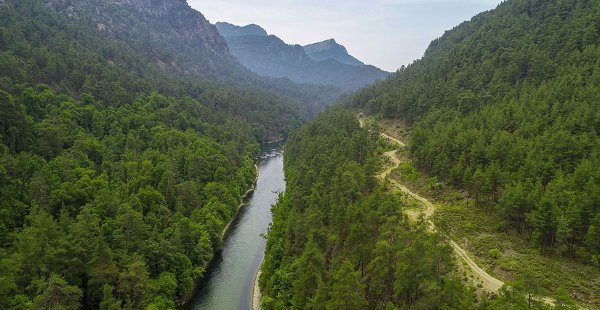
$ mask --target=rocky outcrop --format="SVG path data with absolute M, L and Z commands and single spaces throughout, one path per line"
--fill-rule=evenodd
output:
M 80 0 L 76 1 L 64 0 L 48 0 L 48 6 L 58 11 L 68 12 L 71 17 L 92 23 L 101 33 L 111 36 L 135 48 L 153 63 L 164 63 L 163 69 L 183 73 L 204 73 L 208 71 L 222 71 L 226 68 L 235 66 L 236 60 L 231 56 L 226 42 L 214 25 L 210 24 L 202 14 L 189 6 L 185 0 Z M 168 54 L 182 56 L 168 59 L 163 56 Z

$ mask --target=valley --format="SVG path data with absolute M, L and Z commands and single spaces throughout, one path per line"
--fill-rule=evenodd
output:
M 270 212 L 271 205 L 275 203 L 279 194 L 285 190 L 285 183 L 283 173 L 283 156 L 280 149 L 281 145 L 263 145 L 263 151 L 259 165 L 258 179 L 255 190 L 240 211 L 233 223 L 230 231 L 225 237 L 223 248 L 211 263 L 195 297 L 190 304 L 189 309 L 251 309 L 253 304 L 255 278 L 263 259 L 265 240 L 260 236 L 265 234 L 271 219 Z
M 396 70 L 389 67 L 413 48 L 415 30 L 459 15 L 477 0 L 445 7 L 437 3 L 373 2 L 348 1 L 342 9 L 332 2 L 279 5 L 260 3 L 203 3 L 193 0 L 0 0 L 0 309 L 127 310 L 208 309 L 382 309 L 600 309 L 600 2 L 587 0 L 507 0 L 460 23 L 434 37 L 422 56 Z M 204 9 L 223 21 L 213 23 L 203 13 Z M 401 42 L 403 51 L 381 50 Z M 409 16 L 416 8 L 430 19 Z M 397 21 L 413 20 L 405 30 Z M 393 74 L 368 63 L 373 61 Z

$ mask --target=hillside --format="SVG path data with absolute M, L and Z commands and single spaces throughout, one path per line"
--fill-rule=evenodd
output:
M 260 75 L 277 78 L 288 78 L 294 82 L 330 86 L 346 91 L 353 91 L 387 77 L 388 73 L 372 66 L 362 65 L 351 65 L 340 62 L 332 57 L 328 57 L 320 61 L 316 61 L 308 55 L 303 47 L 299 45 L 290 45 L 274 35 L 269 35 L 261 28 L 257 31 L 256 27 L 249 26 L 241 27 L 226 23 L 217 23 L 217 27 L 226 40 L 231 52 L 243 66 Z
M 4 0 L 0 5 L 0 309 L 173 309 L 189 297 L 215 251 L 221 247 L 221 233 L 237 211 L 242 195 L 256 178 L 254 159 L 258 155 L 260 142 L 285 136 L 313 113 L 322 108 L 329 89 L 258 77 L 240 66 L 231 55 L 224 40 L 199 12 L 191 9 L 184 0 L 68 1 Z
M 397 195 L 387 192 L 386 183 L 378 183 L 375 176 L 382 168 L 378 159 L 383 145 L 378 142 L 378 133 L 361 128 L 353 112 L 330 109 L 291 136 L 285 149 L 286 192 L 273 208 L 273 222 L 269 230 L 265 258 L 260 279 L 263 309 L 474 309 L 474 299 L 462 281 L 451 255 L 451 250 L 441 235 L 428 231 L 427 222 L 411 223 L 403 213 L 411 206 Z
M 481 237 L 491 230 L 506 236 L 518 235 L 545 257 L 556 257 L 555 263 L 571 264 L 572 259 L 597 268 L 600 256 L 600 195 L 600 154 L 599 99 L 600 65 L 600 4 L 595 1 L 539 1 L 519 0 L 502 2 L 495 10 L 483 13 L 449 31 L 431 43 L 423 58 L 402 69 L 385 81 L 358 93 L 347 104 L 383 118 L 394 119 L 411 127 L 410 158 L 420 171 L 435 178 L 430 182 L 463 190 L 467 193 L 468 207 L 493 218 L 493 227 L 472 230 Z M 586 295 L 598 288 L 598 283 L 566 283 L 561 279 L 548 279 L 540 266 L 530 266 L 540 273 L 539 284 L 554 291 L 567 284 L 581 301 L 594 302 L 594 295 Z M 498 273 L 512 277 L 523 276 L 523 267 L 513 265 L 518 255 L 508 246 L 498 251 Z

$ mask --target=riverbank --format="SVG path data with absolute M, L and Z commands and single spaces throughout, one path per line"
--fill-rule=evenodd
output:
M 252 310 L 260 310 L 261 306 L 260 307 L 261 299 L 261 294 L 259 284 L 259 280 L 261 273 L 262 263 L 261 261 L 261 265 L 259 267 L 255 276 L 254 284 L 252 290 Z
M 263 142 L 263 145 L 267 145 L 271 144 L 278 143 L 285 140 L 287 138 L 283 137 L 275 140 L 272 140 L 267 142 Z
M 222 231 L 221 237 L 221 241 L 223 241 L 227 235 L 231 226 L 232 222 L 233 224 L 237 218 L 242 207 L 246 205 L 248 197 L 251 194 L 255 191 L 259 176 L 259 171 L 258 166 L 259 165 L 255 164 L 256 177 L 251 187 L 242 195 L 241 202 L 238 207 L 236 211 L 236 213 L 232 220 L 226 225 Z
M 259 171 L 258 164 L 255 163 L 256 176 L 254 181 L 247 191 L 242 195 L 240 203 L 237 208 L 236 213 L 229 223 L 223 228 L 221 235 L 221 241 L 223 241 L 229 232 L 232 223 L 234 223 L 238 217 L 240 213 L 241 208 L 245 206 L 250 195 L 255 191 L 257 184 L 259 176 Z M 192 301 L 198 290 L 199 283 L 203 278 L 204 276 L 195 280 L 194 286 L 189 295 L 179 305 L 179 309 L 186 309 Z M 213 261 L 218 251 L 214 251 L 212 254 L 211 259 L 203 266 L 205 271 L 207 270 L 209 266 Z

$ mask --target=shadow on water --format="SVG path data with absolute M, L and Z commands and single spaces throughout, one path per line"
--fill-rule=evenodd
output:
M 262 145 L 258 165 L 259 174 L 254 192 L 246 198 L 244 207 L 240 209 L 225 236 L 222 249 L 216 253 L 213 261 L 209 264 L 205 276 L 200 283 L 193 299 L 186 308 L 191 309 L 235 309 L 246 310 L 251 308 L 252 289 L 256 273 L 264 257 L 265 240 L 260 235 L 265 234 L 271 221 L 270 207 L 276 202 L 279 193 L 285 191 L 285 183 L 283 169 L 283 159 L 282 148 L 285 141 L 278 142 Z

